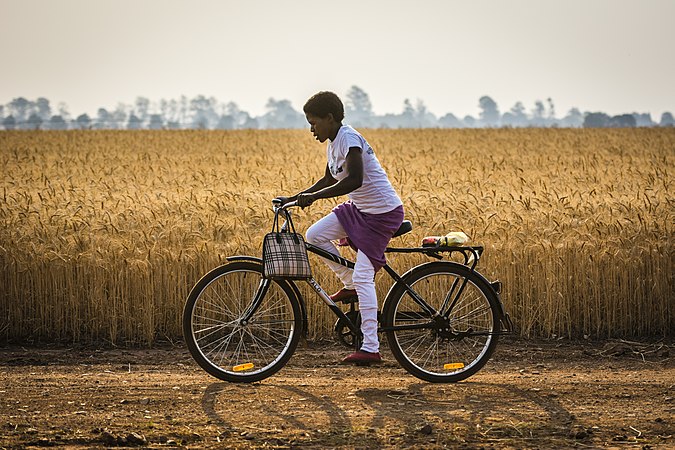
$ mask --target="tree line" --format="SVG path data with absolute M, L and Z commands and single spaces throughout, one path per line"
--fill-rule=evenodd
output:
M 215 98 L 200 95 L 193 98 L 183 97 L 153 102 L 144 97 L 138 97 L 133 104 L 119 103 L 115 109 L 99 108 L 93 118 L 86 113 L 75 115 L 71 114 L 67 105 L 62 103 L 53 108 L 48 99 L 41 97 L 34 101 L 19 97 L 0 107 L 0 127 L 6 130 L 21 129 L 25 130 L 108 129 L 254 129 L 303 128 L 307 126 L 304 114 L 295 110 L 289 100 L 269 98 L 265 106 L 266 112 L 259 116 L 252 116 L 233 102 L 221 102 Z M 600 112 L 582 112 L 576 108 L 571 109 L 562 117 L 557 116 L 553 100 L 537 101 L 529 111 L 521 102 L 515 103 L 508 111 L 502 112 L 496 102 L 489 96 L 482 96 L 478 102 L 479 113 L 477 117 L 469 115 L 458 117 L 451 113 L 438 117 L 429 111 L 422 100 L 418 100 L 414 103 L 405 98 L 401 113 L 375 114 L 368 94 L 357 86 L 352 86 L 344 96 L 346 122 L 356 127 L 371 128 L 455 128 L 540 127 L 630 127 L 675 126 L 675 121 L 671 112 L 664 112 L 658 122 L 653 120 L 650 113 L 629 113 L 613 116 Z

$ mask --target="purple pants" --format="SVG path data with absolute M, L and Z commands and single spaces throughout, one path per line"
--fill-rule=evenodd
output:
M 404 218 L 404 208 L 400 206 L 388 212 L 381 214 L 367 214 L 360 211 L 350 202 L 346 202 L 332 209 L 346 232 L 350 246 L 356 250 L 360 250 L 368 256 L 376 272 L 386 264 L 384 252 L 393 235 L 399 228 Z

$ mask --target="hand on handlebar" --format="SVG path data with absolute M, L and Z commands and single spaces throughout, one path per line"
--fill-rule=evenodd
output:
M 291 206 L 299 206 L 303 208 L 310 206 L 316 199 L 312 193 L 301 193 L 296 196 L 296 200 L 291 201 L 289 197 L 281 196 L 276 197 L 272 200 L 273 206 L 281 208 L 286 205 Z
M 308 207 L 309 206 L 316 200 L 313 194 L 311 193 L 302 193 L 297 196 L 297 204 L 302 208 Z

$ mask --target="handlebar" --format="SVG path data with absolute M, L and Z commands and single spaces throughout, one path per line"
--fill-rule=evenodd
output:
M 297 201 L 287 202 L 286 204 L 282 205 L 280 200 L 276 198 L 272 200 L 273 208 L 275 215 L 280 211 L 283 211 L 286 218 L 290 220 L 291 212 L 287 209 L 293 207 L 297 207 Z M 285 219 L 282 225 L 279 230 L 282 232 L 288 232 L 288 221 Z
M 279 209 L 285 210 L 292 207 L 296 207 L 298 206 L 297 201 L 288 202 L 282 206 L 280 201 L 276 198 L 272 200 L 273 208 L 275 212 Z

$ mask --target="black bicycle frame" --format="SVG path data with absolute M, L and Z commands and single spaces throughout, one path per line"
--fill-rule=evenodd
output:
M 349 268 L 354 269 L 355 263 L 345 258 L 327 251 L 310 243 L 305 243 L 307 250 L 323 258 Z M 402 285 L 408 294 L 412 297 L 415 302 L 419 304 L 430 317 L 440 317 L 440 313 L 432 307 L 407 284 L 403 283 Z M 347 316 L 338 305 L 331 301 L 331 303 L 326 303 L 329 307 L 340 319 L 344 320 L 351 331 L 359 335 L 360 331 Z M 386 264 L 383 268 L 397 284 L 403 279 L 393 268 Z M 395 327 L 395 329 L 406 329 L 433 328 L 433 321 L 428 324 L 423 324 L 400 327 Z M 387 331 L 390 329 L 380 328 L 379 331 Z M 316 286 L 312 285 L 317 292 L 319 292 Z M 387 249 L 391 251 L 397 249 Z
M 328 297 L 327 299 L 321 296 L 323 289 L 312 277 L 308 282 L 312 288 L 316 291 L 329 308 L 339 319 L 343 321 L 354 335 L 354 336 L 361 337 L 361 333 L 360 329 L 342 310 L 334 301 Z M 355 263 L 340 256 L 329 252 L 312 244 L 305 242 L 307 250 L 323 258 L 354 270 Z
M 400 283 L 407 293 L 424 311 L 431 320 L 427 323 L 408 325 L 401 325 L 393 327 L 380 327 L 377 331 L 406 330 L 435 328 L 438 321 L 447 320 L 457 300 L 461 295 L 469 279 L 465 277 L 457 293 L 453 296 L 458 280 L 454 281 L 453 285 L 441 307 L 440 311 L 436 310 L 425 301 L 410 285 L 402 282 L 402 277 L 392 268 L 387 263 L 383 268 L 396 283 Z M 473 271 L 482 252 L 482 247 L 471 248 L 455 247 L 427 248 L 388 248 L 384 252 L 391 253 L 423 253 L 435 258 L 442 259 L 439 253 L 456 251 L 463 254 L 468 265 L 469 257 L 466 252 L 470 251 L 475 258 L 469 270 Z M 355 336 L 361 336 L 360 330 L 335 302 L 322 296 L 323 288 L 312 278 L 307 282 L 320 296 L 335 315 L 344 322 Z M 355 268 L 355 263 L 341 256 L 334 254 L 312 244 L 305 242 L 307 250 L 323 258 L 351 269 Z M 263 278 L 252 302 L 242 318 L 243 322 L 249 320 L 258 309 L 267 291 L 272 280 Z M 451 297 L 454 297 L 445 313 L 441 316 L 441 312 L 446 308 Z

